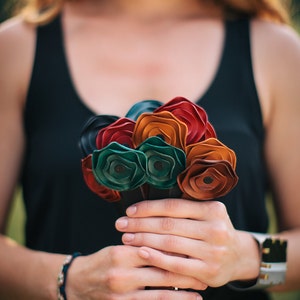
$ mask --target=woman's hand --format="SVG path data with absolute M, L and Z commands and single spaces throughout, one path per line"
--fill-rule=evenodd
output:
M 198 300 L 202 299 L 198 293 L 187 291 L 175 291 L 174 289 L 157 289 L 162 286 L 192 286 L 198 289 L 203 289 L 207 287 L 191 277 L 166 271 L 155 267 L 146 267 L 147 261 L 139 255 L 139 248 L 131 246 L 121 245 L 123 246 L 113 246 L 105 248 L 92 255 L 78 257 L 72 264 L 69 271 L 67 280 L 66 291 L 69 300 L 93 299 L 102 300 L 110 299 L 122 300 L 141 299 L 146 300 L 151 299 L 194 300 Z M 156 289 L 145 289 L 150 286 L 158 288 Z
M 119 218 L 116 223 L 116 227 L 119 231 L 126 232 L 123 236 L 123 244 L 141 247 L 137 253 L 144 259 L 143 263 L 152 266 L 168 271 L 172 274 L 178 274 L 191 277 L 200 283 L 213 287 L 221 286 L 233 280 L 249 280 L 257 277 L 259 270 L 259 253 L 257 245 L 251 235 L 245 232 L 235 230 L 230 220 L 225 207 L 220 201 L 192 201 L 180 199 L 165 199 L 161 200 L 143 201 L 128 208 L 126 217 Z M 176 285 L 182 288 L 196 288 L 183 282 Z

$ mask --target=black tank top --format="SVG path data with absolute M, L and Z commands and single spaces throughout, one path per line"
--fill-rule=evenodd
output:
M 117 213 L 115 207 L 94 195 L 85 185 L 81 171 L 81 155 L 78 145 L 80 132 L 84 124 L 94 113 L 86 107 L 77 94 L 72 83 L 65 56 L 60 18 L 58 17 L 52 23 L 37 28 L 37 41 L 34 65 L 25 109 L 24 122 L 27 144 L 22 180 L 25 205 L 27 215 L 26 230 L 26 242 L 28 247 L 49 252 L 68 253 L 79 251 L 85 254 L 91 253 L 109 245 L 121 244 L 120 235 L 114 228 Z M 210 86 L 198 102 L 207 112 L 210 120 L 216 130 L 218 138 L 224 143 L 236 151 L 237 159 L 237 173 L 240 179 L 236 188 L 228 195 L 220 200 L 225 203 L 234 226 L 238 229 L 257 232 L 267 232 L 268 222 L 265 201 L 266 180 L 263 156 L 263 144 L 264 132 L 260 107 L 253 75 L 250 50 L 249 23 L 246 19 L 236 21 L 226 21 L 226 36 L 222 56 L 218 70 Z M 204 293 L 206 299 L 240 299 L 240 294 L 224 287 L 219 289 L 210 289 Z M 242 293 L 244 299 L 267 299 L 262 292 L 255 293 Z

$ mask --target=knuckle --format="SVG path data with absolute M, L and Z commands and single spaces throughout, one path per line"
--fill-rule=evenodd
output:
M 105 285 L 109 291 L 114 292 L 119 292 L 120 288 L 121 277 L 122 277 L 121 273 L 117 269 L 113 268 L 114 269 L 111 269 L 106 273 L 104 281 L 105 283 Z
M 211 252 L 211 256 L 213 257 L 215 264 L 220 266 L 224 260 L 226 256 L 226 251 L 225 247 L 214 247 Z
M 173 212 L 177 210 L 178 210 L 179 204 L 179 202 L 175 199 L 171 199 L 171 198 L 169 199 L 165 199 L 164 202 L 165 208 L 167 212 Z
M 210 229 L 211 231 L 211 235 L 215 238 L 213 239 L 219 243 L 223 243 L 227 241 L 229 237 L 228 234 L 228 230 L 226 226 L 223 222 L 217 221 L 218 222 L 214 222 Z
M 227 215 L 227 211 L 225 206 L 222 202 L 218 201 L 211 201 L 211 205 L 210 210 L 211 208 L 211 213 L 212 213 L 217 217 L 221 218 L 225 216 L 223 215 Z
M 161 227 L 164 232 L 169 232 L 173 230 L 175 226 L 175 223 L 173 219 L 171 218 L 162 218 L 161 221 Z
M 168 251 L 173 250 L 177 248 L 178 242 L 175 236 L 169 235 L 167 235 L 164 237 L 163 244 L 164 249 Z
M 124 253 L 125 247 L 121 246 L 113 246 L 115 247 L 111 247 L 109 255 L 110 259 L 111 262 L 113 266 L 119 266 L 122 260 L 122 255 L 124 258 Z
M 207 270 L 206 274 L 206 278 L 207 278 L 209 283 L 212 283 L 219 275 L 220 269 L 220 265 L 216 263 L 212 263 L 214 264 L 210 264 Z

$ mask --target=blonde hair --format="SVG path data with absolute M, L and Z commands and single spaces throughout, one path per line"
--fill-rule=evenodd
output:
M 226 17 L 237 17 L 242 15 L 252 17 L 256 17 L 270 20 L 274 22 L 287 24 L 290 23 L 290 18 L 288 8 L 288 0 L 282 1 L 284 0 L 207 0 L 210 1 L 214 1 L 215 4 L 222 8 Z M 25 1 L 23 7 L 19 10 L 26 20 L 31 23 L 42 24 L 48 22 L 60 13 L 61 10 L 64 3 L 68 1 L 77 1 L 75 0 L 22 0 Z

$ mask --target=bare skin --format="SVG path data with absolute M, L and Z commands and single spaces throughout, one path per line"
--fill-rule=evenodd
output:
M 195 0 L 141 1 L 109 0 L 69 2 L 63 9 L 64 36 L 68 61 L 74 84 L 83 102 L 96 113 L 102 113 L 123 115 L 137 99 L 153 98 L 169 100 L 176 95 L 183 95 L 192 100 L 197 100 L 209 86 L 217 69 L 223 45 L 224 29 L 218 8 L 205 6 Z M 167 199 L 162 201 L 141 202 L 128 212 L 128 218 L 123 218 L 116 223 L 117 229 L 125 233 L 123 240 L 125 245 L 105 248 L 92 255 L 77 258 L 70 269 L 67 290 L 69 299 L 173 299 L 190 300 L 200 296 L 192 292 L 163 290 L 144 290 L 144 286 L 177 286 L 181 288 L 205 289 L 207 285 L 219 286 L 233 280 L 247 280 L 258 276 L 259 258 L 257 246 L 249 233 L 238 231 L 233 228 L 224 206 L 219 203 L 199 203 L 176 199 Z M 290 29 L 283 26 L 256 20 L 251 23 L 253 66 L 266 130 L 265 153 L 267 165 L 272 176 L 281 235 L 289 240 L 287 284 L 276 289 L 287 290 L 299 288 L 300 276 L 300 218 L 300 197 L 297 190 L 300 140 L 300 89 L 296 79 L 300 77 L 300 42 L 296 34 Z M 19 19 L 13 19 L 0 26 L 0 140 L 6 142 L 0 144 L 0 225 L 3 233 L 10 202 L 20 170 L 25 142 L 22 125 L 22 115 L 34 57 L 35 29 Z M 56 278 L 64 256 L 32 251 L 19 246 L 3 237 L 0 241 L 1 268 L 0 273 L 0 292 L 4 299 L 56 299 Z M 177 256 L 167 254 L 175 246 Z M 23 272 L 12 272 L 17 268 Z

